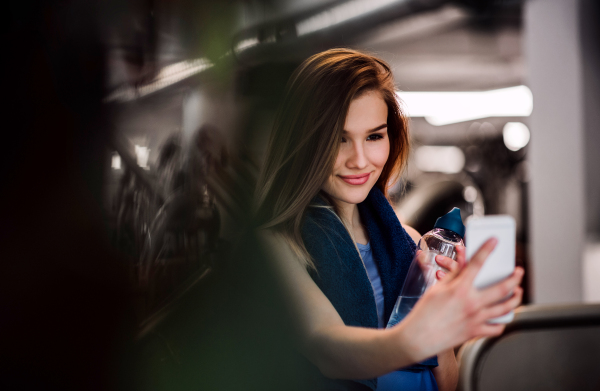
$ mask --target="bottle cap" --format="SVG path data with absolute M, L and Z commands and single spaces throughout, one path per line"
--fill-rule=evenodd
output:
M 456 233 L 463 239 L 465 232 L 465 227 L 462 221 L 459 208 L 455 207 L 452 210 L 443 216 L 439 217 L 436 221 L 434 228 L 440 228 L 449 230 Z

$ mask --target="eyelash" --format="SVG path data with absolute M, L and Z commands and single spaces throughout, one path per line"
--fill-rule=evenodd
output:
M 383 136 L 379 134 L 373 134 L 368 137 L 367 136 L 367 141 L 376 141 L 384 138 L 383 137 Z
M 367 137 L 367 141 L 376 141 L 384 138 L 383 137 L 383 136 L 379 134 L 372 134 Z M 342 136 L 341 142 L 344 143 L 346 142 L 346 139 L 343 137 Z

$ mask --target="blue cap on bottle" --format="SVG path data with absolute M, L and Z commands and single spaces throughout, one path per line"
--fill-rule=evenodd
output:
M 434 228 L 440 228 L 449 230 L 458 234 L 461 238 L 464 237 L 465 231 L 465 227 L 462 221 L 459 208 L 455 207 L 452 210 L 443 216 L 439 217 L 436 221 Z

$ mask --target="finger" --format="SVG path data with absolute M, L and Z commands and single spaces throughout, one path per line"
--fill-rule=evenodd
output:
M 440 280 L 447 276 L 447 273 L 441 270 L 438 270 L 436 273 L 436 279 L 439 280 Z
M 435 260 L 438 265 L 446 270 L 451 272 L 457 268 L 458 268 L 458 263 L 454 260 L 451 258 L 441 255 L 436 255 Z
M 458 267 L 450 269 L 447 277 L 445 280 L 450 281 L 457 277 L 460 272 L 464 269 L 466 265 L 465 248 L 466 247 L 458 245 L 455 247 L 456 253 L 456 264 Z
M 458 245 L 455 247 L 456 253 L 456 262 L 457 262 L 460 269 L 463 269 L 466 265 L 466 250 L 464 246 Z
M 516 287 L 514 293 L 510 299 L 487 308 L 482 311 L 482 316 L 487 320 L 502 316 L 512 311 L 520 305 L 522 300 L 523 289 L 519 287 Z
M 520 283 L 522 279 L 524 273 L 522 267 L 518 267 L 514 270 L 513 274 L 504 280 L 480 291 L 480 299 L 483 306 L 487 306 L 491 305 L 500 301 L 509 295 Z
M 472 257 L 469 262 L 465 269 L 464 274 L 466 279 L 468 283 L 472 283 L 485 261 L 489 255 L 495 248 L 498 242 L 496 238 L 490 238 L 482 245 Z

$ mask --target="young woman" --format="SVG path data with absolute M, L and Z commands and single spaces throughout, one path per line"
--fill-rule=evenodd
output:
M 419 235 L 414 229 L 401 225 L 387 200 L 387 190 L 398 178 L 405 165 L 409 151 L 409 139 L 406 119 L 399 107 L 389 66 L 375 57 L 347 49 L 332 49 L 313 56 L 304 62 L 291 77 L 284 100 L 276 118 L 262 172 L 257 185 L 258 219 L 267 232 L 265 239 L 273 247 L 298 314 L 299 333 L 303 352 L 328 380 L 325 387 L 332 389 L 354 389 L 453 390 L 457 383 L 457 366 L 452 348 L 472 337 L 498 335 L 504 326 L 487 324 L 486 320 L 512 310 L 520 303 L 522 291 L 518 286 L 523 273 L 520 268 L 508 279 L 492 287 L 479 291 L 471 287 L 474 277 L 495 244 L 493 240 L 486 243 L 465 267 L 464 249 L 458 249 L 458 263 L 438 255 L 437 262 L 451 272 L 425 294 L 408 316 L 396 326 L 389 329 L 385 327 L 413 256 Z M 502 301 L 510 292 L 514 292 L 510 300 Z

